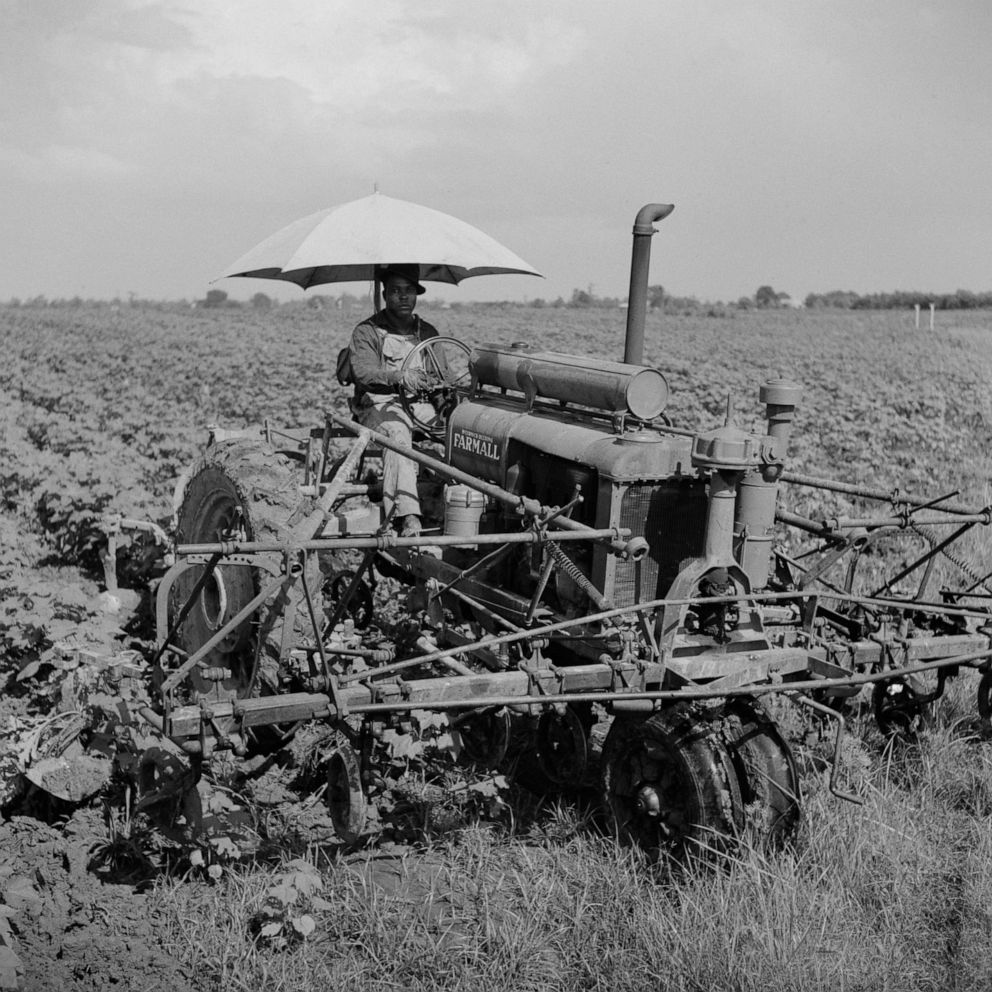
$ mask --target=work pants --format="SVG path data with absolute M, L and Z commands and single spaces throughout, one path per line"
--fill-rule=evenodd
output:
M 388 518 L 394 521 L 409 515 L 421 516 L 417 487 L 418 468 L 414 461 L 385 448 L 383 455 L 383 495 L 384 510 Z M 362 425 L 383 433 L 392 440 L 407 447 L 412 445 L 413 425 L 409 416 L 397 400 L 380 406 L 370 406 L 360 410 L 357 419 Z M 417 418 L 427 424 L 437 416 L 432 406 L 426 403 L 413 403 L 412 408 Z

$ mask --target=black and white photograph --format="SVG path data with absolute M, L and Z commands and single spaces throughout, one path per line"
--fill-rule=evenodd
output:
M 503 0 L 0 0 L 0 992 L 984 992 L 992 983 L 992 7 L 979 0 Z

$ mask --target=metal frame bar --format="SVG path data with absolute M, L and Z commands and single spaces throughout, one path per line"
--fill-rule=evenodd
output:
M 497 548 L 461 571 L 455 578 L 435 592 L 429 593 L 432 599 L 443 595 L 450 591 L 459 583 L 465 579 L 470 578 L 489 569 L 499 562 L 511 549 L 513 545 L 507 544 Z
M 719 597 L 689 597 L 678 599 L 660 599 L 641 604 L 634 604 L 502 635 L 487 637 L 468 647 L 462 646 L 440 650 L 374 670 L 376 674 L 386 674 L 434 661 L 444 656 L 451 656 L 477 648 L 487 648 L 548 635 L 577 626 L 595 623 L 641 611 L 648 611 L 667 606 L 740 602 L 774 602 L 803 600 L 810 597 L 794 592 L 747 594 Z M 844 602 L 861 603 L 917 612 L 923 610 L 944 615 L 957 615 L 986 618 L 988 614 L 981 610 L 935 605 L 922 606 L 918 603 L 895 600 L 872 599 L 844 594 L 817 592 L 815 599 L 833 599 Z M 369 672 L 342 676 L 342 683 L 369 677 Z M 932 640 L 920 638 L 920 643 Z
M 171 673 L 161 686 L 162 693 L 171 692 L 192 668 L 229 633 L 238 627 L 254 613 L 269 597 L 294 580 L 293 576 L 278 577 L 263 588 L 260 592 L 198 649 L 183 662 L 178 669 Z
M 901 504 L 916 508 L 923 508 L 934 505 L 936 501 L 902 494 L 898 490 L 890 491 L 852 484 L 786 470 L 780 474 L 780 481 L 802 486 L 821 489 L 897 505 Z M 988 507 L 978 509 L 961 506 L 957 504 L 949 504 L 940 507 L 944 513 L 971 516 L 980 516 L 987 524 L 992 522 L 992 508 Z
M 175 619 L 163 637 L 152 659 L 152 667 L 157 666 L 163 655 L 193 608 L 195 601 L 206 585 L 222 557 L 219 553 L 215 553 L 204 567 L 188 598 L 179 611 Z M 166 589 L 166 600 L 176 579 L 181 572 L 177 572 L 171 579 Z
M 361 687 L 371 701 L 362 701 L 355 691 L 341 693 L 349 715 L 385 715 L 416 710 L 447 711 L 497 706 L 526 707 L 544 707 L 575 703 L 628 703 L 637 701 L 656 705 L 665 701 L 718 699 L 775 694 L 794 694 L 831 688 L 872 684 L 910 675 L 963 666 L 983 668 L 992 660 L 992 647 L 979 651 L 956 655 L 908 667 L 839 678 L 824 678 L 765 683 L 709 689 L 704 685 L 655 690 L 629 690 L 551 691 L 559 680 L 550 671 L 540 694 L 530 693 L 531 677 L 523 671 L 487 676 L 449 676 L 404 683 L 407 691 L 413 686 L 430 693 L 437 687 L 499 679 L 508 687 L 519 688 L 519 692 L 492 693 L 426 700 L 409 697 L 386 701 L 376 701 L 367 687 Z M 322 693 L 299 693 L 290 695 L 239 700 L 215 704 L 211 711 L 214 718 L 236 718 L 247 727 L 298 719 L 324 718 L 336 719 L 340 716 L 330 696 Z M 192 738 L 201 732 L 202 714 L 198 706 L 189 706 L 173 710 L 170 721 L 170 733 L 176 738 Z M 581 666 L 588 670 L 602 668 L 604 679 L 613 673 L 609 666 Z
M 884 585 L 875 590 L 871 595 L 878 596 L 890 589 L 894 584 L 913 572 L 922 565 L 932 561 L 948 546 L 976 525 L 973 520 L 962 525 L 947 538 L 931 548 L 922 556 L 886 581 Z
M 297 551 L 376 549 L 435 547 L 455 547 L 467 544 L 480 545 L 513 544 L 538 544 L 549 540 L 562 541 L 584 541 L 588 540 L 615 541 L 620 536 L 630 536 L 630 528 L 586 529 L 580 532 L 567 530 L 543 533 L 526 531 L 497 534 L 473 534 L 470 539 L 463 535 L 402 537 L 386 534 L 375 536 L 348 538 L 318 538 L 285 543 L 269 542 L 226 541 L 207 544 L 187 544 L 177 546 L 176 553 L 181 556 L 197 554 L 206 555 L 220 552 L 225 555 L 252 553 L 283 553 Z
M 186 571 L 198 565 L 206 566 L 210 564 L 210 556 L 206 561 L 198 560 L 201 556 L 189 556 L 184 560 L 177 561 L 165 574 L 159 584 L 156 594 L 156 637 L 164 640 L 166 636 L 162 631 L 168 631 L 168 598 L 177 579 Z M 262 569 L 273 575 L 278 575 L 282 573 L 269 559 L 228 561 L 224 560 L 234 557 L 230 554 L 221 554 L 218 563 L 218 568 L 222 563 L 228 567 L 254 567 Z M 186 602 L 191 602 L 193 598 L 191 594 Z

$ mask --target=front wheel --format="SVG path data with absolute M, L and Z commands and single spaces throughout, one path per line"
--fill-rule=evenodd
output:
M 775 847 L 783 843 L 800 820 L 800 780 L 795 760 L 790 747 L 774 722 L 758 703 L 741 699 L 728 704 L 726 717 L 723 722 L 723 734 L 741 787 L 749 821 L 758 833 L 760 841 Z
M 689 855 L 705 856 L 725 849 L 730 839 L 738 835 L 744 820 L 740 786 L 729 755 L 702 711 L 683 703 L 644 719 L 617 717 L 609 731 L 602 754 L 602 797 L 617 838 L 641 848 L 652 861 L 682 860 Z
M 890 739 L 912 739 L 918 731 L 932 724 L 933 714 L 929 696 L 920 680 L 912 675 L 875 683 L 872 696 L 872 704 L 877 725 L 884 736 Z

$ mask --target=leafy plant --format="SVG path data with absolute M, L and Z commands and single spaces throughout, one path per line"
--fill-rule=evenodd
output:
M 330 911 L 334 907 L 319 895 L 324 884 L 321 874 L 311 863 L 303 859 L 294 859 L 287 864 L 274 883 L 265 890 L 263 904 L 252 919 L 252 931 L 257 940 L 265 942 L 278 949 L 282 949 L 294 942 L 308 938 L 317 928 L 312 912 Z

